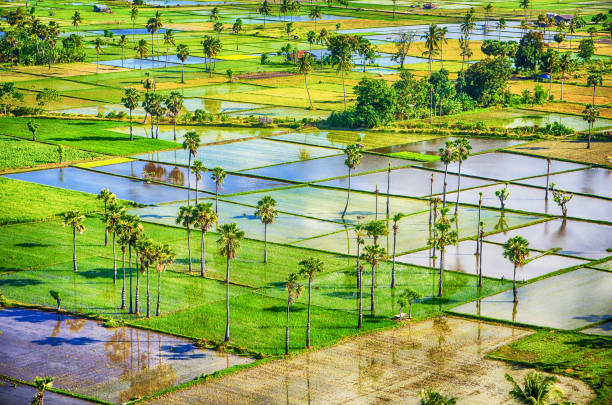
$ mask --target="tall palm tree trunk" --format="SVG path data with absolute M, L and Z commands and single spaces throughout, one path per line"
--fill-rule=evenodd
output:
M 191 159 L 192 155 L 191 151 L 189 151 L 188 164 L 188 171 L 187 175 L 188 183 L 188 205 L 190 205 L 190 183 L 191 163 Z
M 132 314 L 133 312 L 133 305 L 132 284 L 132 274 L 133 270 L 131 264 L 131 245 L 130 243 L 128 248 L 129 252 L 128 256 L 129 276 L 129 298 L 130 302 L 129 309 L 129 313 Z
M 188 263 L 189 273 L 191 273 L 192 269 L 191 249 L 190 242 L 190 229 L 191 228 L 187 227 L 187 235 L 188 253 Z
M 349 166 L 348 171 L 348 182 L 347 195 L 347 199 L 346 203 L 342 216 L 342 218 L 344 218 L 346 214 L 348 207 L 350 197 L 351 183 L 351 169 Z
M 358 325 L 358 329 L 362 329 L 363 307 L 363 287 L 362 289 L 363 283 L 361 282 L 359 284 L 359 308 Z M 361 280 L 361 273 L 359 270 L 359 279 Z
M 160 316 L 161 314 L 161 271 L 158 271 L 158 275 L 157 292 L 157 301 L 156 312 L 156 316 Z
M 562 72 L 561 81 L 561 91 L 560 100 L 563 100 L 564 83 L 564 72 Z
M 286 326 L 285 348 L 285 355 L 289 355 L 289 327 L 290 301 L 290 297 L 288 297 L 287 306 Z
M 226 342 L 229 341 L 230 337 L 230 326 L 229 307 L 230 309 L 229 302 L 229 286 L 230 264 L 230 259 L 228 255 L 226 265 L 226 328 L 224 341 Z
M 147 298 L 147 310 L 146 314 L 147 318 L 150 317 L 150 292 L 149 273 L 149 264 L 147 264 L 146 267 L 146 278 Z
M 308 304 L 307 323 L 307 327 L 306 344 L 306 348 L 310 348 L 310 341 L 311 319 L 311 284 L 312 280 L 313 279 L 309 278 L 308 285 Z
M 588 134 L 587 145 L 587 149 L 590 149 L 591 145 L 591 122 L 589 122 Z M 77 266 L 76 265 L 76 261 L 75 262 L 75 266 Z M 77 267 L 75 267 L 75 272 L 76 270 L 76 268 Z
M 218 182 L 216 182 L 215 199 L 215 213 L 219 214 L 218 213 L 218 192 L 219 186 Z
M 125 279 L 125 250 L 126 249 L 122 248 L 122 283 L 121 304 L 121 308 L 122 310 L 126 309 L 126 305 L 125 302 L 126 298 Z
M 395 286 L 395 265 L 396 245 L 396 239 L 397 231 L 394 230 L 393 247 L 393 252 L 392 267 L 392 271 L 391 288 L 394 288 Z
M 374 296 L 375 284 L 375 266 L 376 265 L 372 264 L 372 273 L 371 292 L 371 312 L 374 312 L 375 308 L 375 300 Z
M 440 250 L 440 257 L 439 284 L 439 288 L 438 297 L 442 297 L 443 295 L 443 282 L 444 262 L 444 248 L 443 246 Z
M 309 101 L 309 104 L 311 109 L 313 108 L 313 104 L 312 103 L 311 98 L 307 81 L 307 77 L 308 76 L 304 75 L 305 85 L 306 88 Z
M 198 202 L 198 179 L 196 175 L 195 184 L 195 203 L 197 206 Z
M 457 216 L 458 212 L 459 201 L 460 191 L 461 170 L 461 168 L 462 162 L 460 159 L 459 164 L 458 172 L 457 191 L 456 201 L 455 212 L 455 216 Z
M 184 83 L 184 62 L 182 62 L 181 65 L 181 83 Z
M 357 288 L 360 288 L 362 283 L 360 267 L 360 258 L 359 260 L 360 254 L 360 241 L 358 238 L 357 243 L 357 253 L 356 266 Z
M 206 272 L 205 265 L 205 233 L 202 229 L 201 236 L 201 275 L 203 278 Z
M 268 224 L 264 223 L 264 263 L 267 263 L 267 225 Z
M 135 300 L 135 314 L 139 315 L 139 308 L 140 288 L 140 281 L 139 274 L 140 272 L 138 266 L 136 269 L 136 279 Z M 137 258 L 136 263 L 138 263 L 138 255 L 137 253 Z
M 117 279 L 117 275 L 116 256 L 116 246 L 115 242 L 116 236 L 115 232 L 113 232 L 113 277 L 113 284 L 116 284 Z
M 518 301 L 518 291 L 516 287 L 516 269 L 517 267 L 515 263 L 513 270 L 513 302 L 517 303 Z
M 73 266 L 74 272 L 77 272 L 77 265 L 76 246 L 76 229 L 73 225 Z M 590 134 L 589 136 L 589 142 L 590 140 Z
M 446 196 L 447 180 L 446 182 L 447 177 L 448 165 L 447 163 L 445 166 L 444 180 L 443 187 L 443 209 L 445 206 Z
M 344 69 L 342 69 L 342 76 L 343 90 L 344 108 L 345 113 L 347 109 L 346 99 L 345 82 L 344 73 Z
M 129 110 L 130 126 L 130 141 L 133 141 L 133 131 L 132 114 L 132 109 Z

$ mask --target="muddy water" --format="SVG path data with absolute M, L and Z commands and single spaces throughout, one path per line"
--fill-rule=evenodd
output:
M 0 311 L 0 367 L 0 373 L 28 381 L 39 375 L 49 375 L 55 377 L 54 386 L 113 402 L 124 402 L 133 397 L 147 395 L 189 380 L 202 374 L 208 374 L 238 364 L 250 363 L 252 359 L 214 351 L 198 349 L 188 340 L 128 327 L 106 329 L 98 322 L 65 316 L 58 320 L 57 314 L 23 309 L 5 309 Z
M 15 384 L 1 380 L 0 381 L 0 405 L 29 404 L 32 400 L 37 391 L 34 387 L 22 384 Z M 57 394 L 47 391 L 44 395 L 45 403 L 49 405 L 84 405 L 91 404 L 91 402 L 67 396 Z
M 458 398 L 458 404 L 488 404 L 510 403 L 508 392 L 512 387 L 505 381 L 504 374 L 509 373 L 517 379 L 529 370 L 514 368 L 504 363 L 485 359 L 486 354 L 514 340 L 529 335 L 527 330 L 452 318 L 441 318 L 407 325 L 402 328 L 377 333 L 348 340 L 329 348 L 266 364 L 159 398 L 152 403 L 181 405 L 205 402 L 209 404 L 276 404 L 397 403 L 418 404 L 418 391 L 428 387 Z M 560 376 L 560 385 L 571 401 L 587 403 L 595 396 L 585 383 Z

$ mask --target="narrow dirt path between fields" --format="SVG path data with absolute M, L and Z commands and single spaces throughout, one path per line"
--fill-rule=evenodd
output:
M 397 403 L 418 404 L 418 390 L 428 387 L 458 398 L 458 404 L 497 404 L 510 402 L 509 391 L 512 387 L 503 379 L 506 372 L 519 381 L 528 370 L 484 358 L 486 354 L 506 344 L 530 334 L 529 330 L 450 317 L 431 320 L 409 324 L 404 327 L 346 340 L 332 347 L 261 365 L 158 398 L 154 403 L 175 405 L 201 403 L 215 404 L 262 403 L 288 404 L 371 403 Z M 565 377 L 559 377 L 559 385 L 567 395 L 568 400 L 580 404 L 589 403 L 594 397 L 593 391 L 583 382 Z M 297 339 L 304 337 L 292 336 Z

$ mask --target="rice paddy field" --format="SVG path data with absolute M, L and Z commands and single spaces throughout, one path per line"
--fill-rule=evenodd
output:
M 15 29 L 14 18 L 60 26 L 57 41 L 82 41 L 82 55 L 74 61 L 59 53 L 50 65 L 27 61 L 9 47 L 0 47 L 0 381 L 0 403 L 29 403 L 37 391 L 33 378 L 47 375 L 55 379 L 44 399 L 57 404 L 118 403 L 418 403 L 421 389 L 433 389 L 464 404 L 513 403 L 506 372 L 519 381 L 531 370 L 553 376 L 571 404 L 602 404 L 612 402 L 612 298 L 612 108 L 610 31 L 595 20 L 609 21 L 610 2 L 532 0 L 529 9 L 520 9 L 519 2 L 495 1 L 485 13 L 486 2 L 440 0 L 430 5 L 409 1 L 302 2 L 298 10 L 286 11 L 273 1 L 266 17 L 257 1 L 144 0 L 134 16 L 130 2 L 101 2 L 110 12 L 94 12 L 94 3 L 47 0 L 33 4 L 0 0 L 0 42 Z M 407 71 L 418 79 L 444 68 L 453 84 L 465 67 L 486 58 L 481 46 L 485 40 L 521 41 L 521 21 L 548 13 L 581 15 L 586 22 L 557 43 L 558 26 L 528 28 L 542 33 L 546 46 L 579 59 L 578 42 L 592 37 L 595 55 L 562 79 L 556 72 L 550 80 L 516 72 L 507 83 L 508 98 L 541 87 L 553 97 L 536 104 L 458 108 L 452 114 L 402 118 L 374 128 L 331 127 L 326 117 L 358 106 L 361 95 L 354 89 L 364 78 L 395 84 Z M 368 40 L 377 47 L 369 57 L 354 51 L 348 70 L 321 61 L 331 60 L 326 40 L 308 41 L 309 30 L 334 36 L 345 34 Z M 442 52 L 427 60 L 425 37 L 430 23 L 448 29 Z M 439 157 L 446 144 L 467 139 L 472 147 L 466 159 L 445 164 Z M 472 6 L 475 12 L 469 61 L 462 63 L 461 20 Z M 216 214 L 207 230 L 184 218 L 196 204 L 208 204 Z M 522 265 L 508 260 L 504 243 L 518 235 L 528 241 Z M 444 207 L 452 235 L 443 252 L 431 245 Z M 106 228 L 114 207 L 99 196 L 107 188 L 124 211 L 119 229 Z M 177 113 L 156 112 L 143 102 L 147 96 L 167 106 L 171 93 L 183 100 Z M 245 234 L 227 258 L 225 225 L 233 223 Z M 395 54 L 402 33 L 414 34 L 402 68 Z M 305 75 L 291 59 L 308 51 L 314 57 L 313 69 Z M 44 31 L 30 51 L 33 59 L 51 53 Z M 129 219 L 143 228 L 130 245 L 122 227 Z M 319 261 L 321 268 L 311 279 L 300 271 L 306 258 Z M 349 171 L 346 150 L 351 144 L 360 146 L 361 159 Z M 270 197 L 277 203 L 271 220 L 263 218 L 258 208 Z M 204 54 L 204 36 L 218 39 L 220 48 L 214 56 Z M 582 112 L 589 103 L 599 106 L 599 117 L 589 125 Z M 565 192 L 567 214 L 549 188 L 552 183 Z M 375 245 L 382 249 L 374 266 L 362 255 Z M 130 109 L 124 99 L 129 88 L 141 97 Z M 594 87 L 586 79 L 595 68 L 603 80 Z M 157 12 L 162 23 L 153 34 L 147 25 Z M 380 221 L 378 236 L 364 231 L 372 221 Z M 188 46 L 189 56 L 180 60 L 177 45 Z M 76 229 L 64 218 L 77 210 Z M 400 299 L 407 290 L 416 294 L 410 304 Z M 548 133 L 561 125 L 568 130 L 564 136 Z M 156 243 L 166 245 L 171 257 L 158 250 Z M 500 190 L 508 192 L 502 206 Z

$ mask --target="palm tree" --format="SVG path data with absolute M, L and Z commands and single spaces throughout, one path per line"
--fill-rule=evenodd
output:
M 315 33 L 317 29 L 317 19 L 321 19 L 322 18 L 322 14 L 321 9 L 319 6 L 315 6 L 310 9 L 309 16 L 309 18 L 314 21 L 314 29 Z
M 372 245 L 365 246 L 364 251 L 361 255 L 361 260 L 365 261 L 371 265 L 372 278 L 371 289 L 371 312 L 374 312 L 375 308 L 375 300 L 374 296 L 375 284 L 375 271 L 377 266 L 381 260 L 385 260 L 387 255 L 386 250 L 382 247 L 376 244 Z
M 116 284 L 117 273 L 116 260 L 116 236 L 120 228 L 119 224 L 123 215 L 126 209 L 116 203 L 112 203 L 108 208 L 108 213 L 105 213 L 105 226 L 106 230 L 112 232 L 113 260 L 113 284 Z
M 461 34 L 462 32 L 464 38 L 463 43 L 462 62 L 462 66 L 461 70 L 463 71 L 465 62 L 465 57 L 468 53 L 469 43 L 469 37 L 471 33 L 475 27 L 475 23 L 474 10 L 472 7 L 466 14 L 463 19 L 460 25 Z
M 444 178 L 443 189 L 443 207 L 445 207 L 446 194 L 447 182 L 446 183 L 448 169 L 448 165 L 453 162 L 457 159 L 457 151 L 455 145 L 452 141 L 447 141 L 444 148 L 440 148 L 439 151 L 440 156 L 440 160 L 445 166 Z
M 408 319 L 412 319 L 412 305 L 414 301 L 422 298 L 422 295 L 417 291 L 411 288 L 407 288 L 400 296 L 398 303 L 400 306 L 400 319 L 403 319 L 403 308 L 408 304 L 409 310 Z
M 297 68 L 298 73 L 303 74 L 309 102 L 310 109 L 313 109 L 313 106 L 308 86 L 307 78 L 309 74 L 313 71 L 313 56 L 309 53 L 304 53 L 301 58 L 298 59 Z
M 318 35 L 318 39 L 319 43 L 323 46 L 327 46 L 329 44 L 329 40 L 328 38 L 329 34 L 326 28 L 322 28 L 319 33 Z
M 600 115 L 599 108 L 591 104 L 587 104 L 584 109 L 582 113 L 583 113 L 583 119 L 588 122 L 588 132 L 587 145 L 587 149 L 590 149 L 591 143 L 591 129 L 594 123 Z
M 205 253 L 205 238 L 206 234 L 218 220 L 218 215 L 212 210 L 212 203 L 200 203 L 195 206 L 193 217 L 193 223 L 195 227 L 199 227 L 201 231 L 201 275 L 203 278 L 206 274 Z
M 602 86 L 603 82 L 603 78 L 601 73 L 593 73 L 588 75 L 587 82 L 587 87 L 593 86 L 592 105 L 595 106 L 595 99 L 596 87 L 598 86 Z
M 155 260 L 155 245 L 152 239 L 144 237 L 136 243 L 136 249 L 140 263 L 140 271 L 137 272 L 136 299 L 135 313 L 139 314 L 139 279 L 138 274 L 146 272 L 146 283 L 147 303 L 146 318 L 150 317 L 150 296 L 149 273 L 149 267 Z
M 485 17 L 485 31 L 488 27 L 488 23 L 491 12 L 493 8 L 493 4 L 489 3 L 484 7 Z
M 422 389 L 419 394 L 420 400 L 420 405 L 455 405 L 457 401 L 456 398 L 447 398 L 441 394 L 436 391 L 429 389 Z
M 265 196 L 260 200 L 258 201 L 256 210 L 254 213 L 255 218 L 259 217 L 264 225 L 264 263 L 268 263 L 267 256 L 267 226 L 273 224 L 274 220 L 278 216 L 278 212 L 276 209 L 276 200 L 270 196 Z
M 130 126 L 130 141 L 133 141 L 133 123 L 132 118 L 133 110 L 137 108 L 140 99 L 140 95 L 135 88 L 130 87 L 130 88 L 125 89 L 125 94 L 121 101 L 124 107 L 125 107 L 129 110 Z
M 518 291 L 516 287 L 516 271 L 518 266 L 522 266 L 525 262 L 529 254 L 529 242 L 521 236 L 517 235 L 509 239 L 504 243 L 503 248 L 504 249 L 503 256 L 509 260 L 514 265 L 513 276 L 513 302 L 518 302 Z
M 155 261 L 156 268 L 158 275 L 157 298 L 156 312 L 156 316 L 161 316 L 161 274 L 166 268 L 169 265 L 174 261 L 175 255 L 167 244 L 157 244 L 156 249 Z
M 440 37 L 438 28 L 436 24 L 430 24 L 428 29 L 426 33 L 422 36 L 425 40 L 425 50 L 422 55 L 428 55 L 428 68 L 429 74 L 431 77 L 432 69 L 432 56 L 439 54 L 440 44 Z
M 98 200 L 102 200 L 104 204 L 104 217 L 106 217 L 107 211 L 107 206 L 110 204 L 114 203 L 116 200 L 116 196 L 107 188 L 102 190 L 101 190 L 97 197 Z M 109 245 L 108 244 L 108 229 L 105 229 L 105 246 Z
M 447 39 L 448 29 L 447 27 L 439 27 L 438 30 L 439 45 L 440 55 L 441 68 L 443 69 L 444 68 L 443 63 L 443 44 L 448 43 Z
M 62 224 L 64 227 L 69 226 L 72 228 L 73 236 L 73 266 L 74 272 L 77 272 L 77 266 L 76 243 L 76 233 L 82 234 L 86 229 L 84 225 L 85 215 L 81 214 L 78 210 L 68 210 L 64 215 L 63 223 Z
M 458 181 L 456 201 L 455 210 L 455 217 L 458 212 L 459 200 L 462 162 L 468 159 L 470 152 L 472 148 L 468 138 L 459 138 L 454 141 L 456 152 L 456 159 L 458 162 Z
M 170 47 L 174 47 L 176 44 L 174 36 L 172 29 L 167 29 L 164 34 L 163 38 L 163 42 L 166 47 L 166 58 L 164 67 L 165 66 L 166 67 L 168 62 L 169 52 Z
M 295 273 L 291 273 L 288 278 L 286 285 L 286 289 L 288 294 L 287 309 L 286 326 L 285 349 L 285 355 L 289 355 L 289 321 L 290 307 L 300 296 L 303 290 L 303 286 L 297 282 L 297 276 Z
M 406 215 L 401 213 L 396 213 L 393 217 L 392 219 L 393 223 L 393 250 L 392 269 L 392 273 L 391 288 L 395 288 L 395 264 L 396 248 L 396 244 L 397 232 L 399 231 L 399 227 L 398 222 Z
M 140 70 L 142 70 L 142 60 L 148 57 L 148 45 L 145 39 L 140 39 L 135 47 L 135 50 L 139 57 L 140 61 Z
M 560 100 L 563 100 L 564 88 L 564 84 L 565 74 L 570 73 L 574 70 L 575 64 L 570 53 L 566 52 L 559 57 L 559 69 L 561 72 L 561 91 Z
M 218 21 L 219 19 L 219 9 L 216 7 L 215 7 L 211 10 L 210 17 L 210 21 Z
M 434 225 L 434 231 L 432 239 L 430 240 L 430 244 L 435 248 L 439 249 L 440 253 L 439 286 L 438 296 L 441 298 L 443 295 L 443 286 L 444 264 L 444 255 L 446 250 L 446 246 L 455 244 L 457 241 L 457 231 L 451 231 L 451 226 L 455 219 L 453 218 L 449 219 L 445 216 L 448 212 L 448 208 L 442 208 L 440 212 L 440 218 Z
M 122 220 L 122 229 L 123 237 L 126 241 L 128 246 L 128 263 L 130 270 L 130 300 L 129 313 L 133 313 L 132 286 L 132 275 L 133 271 L 131 257 L 132 250 L 135 246 L 137 242 L 141 237 L 143 229 L 142 224 L 139 217 L 132 215 L 125 214 Z
M 348 180 L 347 197 L 347 201 L 344 210 L 342 214 L 342 218 L 344 218 L 346 214 L 348 207 L 350 197 L 351 183 L 351 170 L 353 170 L 360 164 L 363 154 L 361 153 L 361 149 L 360 145 L 356 144 L 352 144 L 347 146 L 344 152 L 346 157 L 344 164 L 348 169 Z
M 191 172 L 191 158 L 196 158 L 198 149 L 200 145 L 200 137 L 198 133 L 194 131 L 188 131 L 184 136 L 182 147 L 184 150 L 188 150 L 188 206 L 190 203 L 190 198 L 189 194 L 190 188 L 190 179 L 189 172 Z
M 189 262 L 188 265 L 189 272 L 193 271 L 192 270 L 191 252 L 190 239 L 190 235 L 191 227 L 194 223 L 197 212 L 193 206 L 188 205 L 179 207 L 179 211 L 176 220 L 176 224 L 181 225 L 185 227 L 187 232 L 188 259 Z
M 54 378 L 49 376 L 44 377 L 40 377 L 36 376 L 33 381 L 34 385 L 37 390 L 37 392 L 34 397 L 30 404 L 31 405 L 44 405 L 44 392 L 49 389 L 53 387 Z
M 130 13 L 130 19 L 132 23 L 132 29 L 133 43 L 135 46 L 135 21 L 137 17 L 139 11 L 137 6 L 133 5 L 131 8 Z
M 211 177 L 215 184 L 215 212 L 218 213 L 218 199 L 219 189 L 224 182 L 227 176 L 227 172 L 223 168 L 219 167 L 216 167 L 211 170 Z
M 359 289 L 359 308 L 358 325 L 358 329 L 362 329 L 363 308 L 363 304 L 362 300 L 363 290 L 362 275 L 363 267 L 360 262 L 360 247 L 364 242 L 364 238 L 366 235 L 364 225 L 359 224 L 354 227 L 356 236 L 357 248 L 356 262 L 357 280 L 357 286 Z
M 216 33 L 217 31 L 218 37 L 217 37 L 219 40 L 220 36 L 220 35 L 224 28 L 223 24 L 219 22 L 217 22 L 213 25 L 213 29 Z
M 563 34 L 558 33 L 553 36 L 553 40 L 558 44 L 558 48 L 557 51 L 560 52 L 560 44 L 564 41 L 565 37 Z
M 346 99 L 345 80 L 345 72 L 349 71 L 353 68 L 354 64 L 352 58 L 352 53 L 348 46 L 343 46 L 340 51 L 335 54 L 335 58 L 332 59 L 332 65 L 336 67 L 336 72 L 341 72 L 342 74 L 343 91 L 344 107 L 344 111 L 348 110 L 347 109 Z
M 75 11 L 72 17 L 72 24 L 76 29 L 77 36 L 79 34 L 78 29 L 79 26 L 82 22 L 83 21 L 79 11 Z
M 311 318 L 311 288 L 312 282 L 316 274 L 323 272 L 324 264 L 320 259 L 314 257 L 310 257 L 299 262 L 300 270 L 300 274 L 308 278 L 308 309 L 307 320 L 306 343 L 306 348 L 310 348 L 310 340 Z
M 206 172 L 207 170 L 204 166 L 202 162 L 197 160 L 193 164 L 191 170 L 195 177 L 195 204 L 198 204 L 198 184 L 201 180 L 202 178 L 202 174 Z
M 244 232 L 239 229 L 236 223 L 222 224 L 217 230 L 219 234 L 219 238 L 217 242 L 219 246 L 219 254 L 226 257 L 226 328 L 224 341 L 227 342 L 230 338 L 229 304 L 229 288 L 230 266 L 230 261 L 236 257 L 237 253 L 240 248 L 242 239 L 244 238 Z
M 184 105 L 184 97 L 182 93 L 178 91 L 171 91 L 169 95 L 164 102 L 169 114 L 173 120 L 173 138 L 176 143 L 177 139 L 176 134 L 176 125 L 177 119 Z M 196 194 L 196 200 L 197 198 L 197 192 Z
M 531 0 L 519 0 L 519 7 L 523 9 L 524 11 L 524 23 L 527 19 L 527 9 L 529 8 Z M 522 29 L 523 29 L 522 25 L 521 28 Z
M 571 51 L 572 47 L 572 43 L 573 35 L 576 31 L 578 27 L 577 27 L 575 15 L 570 21 L 567 28 L 568 28 L 568 32 L 572 35 L 569 36 L 569 48 Z
M 264 22 L 264 27 L 265 29 L 266 21 L 266 16 L 270 15 L 272 11 L 272 10 L 268 2 L 268 0 L 264 0 L 261 5 L 262 6 L 257 9 L 257 12 L 263 16 Z
M 292 22 L 287 22 L 285 25 L 285 32 L 287 35 L 287 40 L 290 41 L 290 37 L 291 33 L 295 31 L 294 23 Z
M 239 17 L 235 22 L 232 27 L 232 31 L 235 35 L 236 33 L 236 51 L 238 51 L 238 47 L 239 43 L 238 41 L 239 37 L 239 34 L 243 29 L 242 21 Z
M 509 393 L 512 398 L 522 405 L 545 405 L 555 403 L 557 399 L 561 399 L 565 397 L 563 391 L 555 385 L 557 378 L 551 375 L 546 376 L 534 371 L 530 371 L 524 376 L 522 388 L 516 382 L 509 374 L 505 374 L 506 380 L 512 384 L 513 388 Z
M 125 277 L 125 256 L 126 250 L 129 245 L 130 240 L 130 236 L 126 230 L 126 224 L 125 222 L 126 214 L 127 213 L 123 212 L 117 227 L 117 233 L 119 236 L 119 243 L 121 248 L 122 254 L 122 282 L 121 305 L 122 310 L 126 309 L 126 305 L 125 302 L 126 298 Z
M 118 42 L 118 44 L 121 48 L 121 56 L 122 66 L 123 68 L 124 60 L 124 49 L 128 42 L 127 36 L 124 34 L 122 34 Z
M 507 23 L 504 17 L 500 18 L 496 25 L 496 27 L 498 30 L 498 40 L 501 41 L 501 32 L 506 28 L 507 24 Z
M 181 62 L 181 83 L 184 83 L 184 64 L 187 60 L 189 56 L 190 55 L 188 46 L 184 44 L 179 44 L 177 47 L 177 56 L 178 58 Z
M 147 31 L 151 33 L 152 45 L 152 59 L 155 59 L 155 55 L 153 43 L 154 39 L 154 35 L 159 31 L 159 29 L 163 27 L 163 24 L 161 18 L 161 11 L 156 11 L 155 16 L 151 18 L 147 21 L 146 26 Z M 158 53 L 159 51 L 159 40 L 158 42 Z
M 95 39 L 94 44 L 94 45 L 96 52 L 97 57 L 96 62 L 96 74 L 98 74 L 99 66 L 99 57 L 101 52 L 103 52 L 103 50 L 102 46 L 104 43 L 104 41 L 100 38 L 99 37 Z

